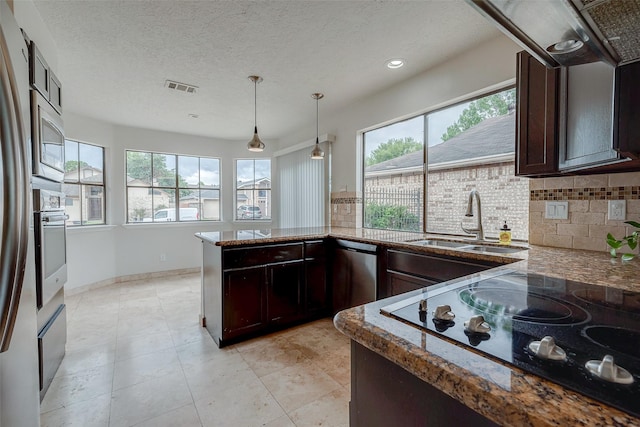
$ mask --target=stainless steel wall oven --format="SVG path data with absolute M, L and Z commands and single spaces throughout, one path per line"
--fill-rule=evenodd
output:
M 63 193 L 44 189 L 34 189 L 34 219 L 36 254 L 37 291 L 37 309 L 41 308 L 50 301 L 53 296 L 62 288 L 67 279 L 66 244 L 66 222 L 67 216 L 64 211 L 65 197 Z

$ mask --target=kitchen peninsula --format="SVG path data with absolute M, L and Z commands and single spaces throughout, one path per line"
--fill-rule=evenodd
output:
M 342 311 L 333 319 L 337 328 L 352 340 L 352 376 L 351 425 L 367 425 L 364 418 L 359 421 L 358 399 L 362 398 L 361 380 L 356 374 L 366 372 L 359 363 L 363 354 L 370 358 L 378 357 L 421 383 L 429 385 L 483 417 L 488 424 L 492 422 L 501 425 L 640 425 L 640 419 L 607 405 L 520 369 L 444 339 L 381 313 L 380 309 L 421 294 L 423 290 L 417 290 Z M 636 300 L 622 301 L 619 297 L 637 291 L 636 286 L 640 271 L 639 260 L 624 264 L 619 260 L 611 260 L 606 253 L 533 246 L 528 250 L 509 254 L 490 254 L 437 246 L 431 247 L 417 245 L 411 241 L 433 237 L 417 233 L 395 232 L 380 230 L 328 228 L 208 233 L 198 233 L 204 247 L 203 278 L 207 275 L 206 259 L 213 253 L 206 254 L 209 249 L 252 245 L 344 239 L 377 245 L 387 250 L 407 250 L 414 253 L 461 258 L 507 265 L 450 281 L 430 288 L 427 292 L 457 285 L 468 279 L 488 277 L 502 270 L 514 271 L 594 284 L 611 293 L 613 300 L 632 305 L 631 309 L 638 311 Z M 369 408 L 368 412 L 381 422 L 387 421 L 390 413 L 379 414 Z M 392 396 L 391 400 L 402 401 L 406 396 Z M 374 385 L 376 380 L 367 377 L 367 386 Z M 203 280 L 203 301 L 207 298 Z M 360 354 L 354 358 L 354 351 Z

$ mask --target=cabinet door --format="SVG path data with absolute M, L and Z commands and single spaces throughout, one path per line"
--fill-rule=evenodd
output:
M 640 158 L 640 103 L 637 101 L 640 100 L 640 62 L 636 62 L 616 68 L 615 79 L 616 94 L 615 95 L 615 114 L 616 122 L 614 128 L 614 148 L 623 155 L 636 159 Z
M 305 270 L 306 288 L 305 303 L 306 314 L 309 318 L 321 315 L 329 311 L 329 299 L 326 258 L 318 258 L 316 259 L 309 259 L 305 261 Z
M 602 62 L 595 62 L 562 69 L 560 89 L 563 101 L 560 108 L 564 118 L 563 129 L 559 139 L 559 159 L 558 170 L 562 171 L 582 169 L 588 167 L 619 161 L 620 157 L 618 152 L 613 149 L 613 109 L 615 69 L 609 65 Z
M 267 326 L 266 297 L 265 292 L 266 288 L 264 267 L 259 267 L 227 272 L 224 273 L 223 324 L 223 339 L 228 339 L 259 330 Z
M 297 320 L 302 317 L 303 310 L 302 299 L 302 285 L 304 274 L 304 261 L 300 261 L 283 264 L 278 264 L 267 266 L 268 276 L 268 317 L 270 323 L 286 323 Z
M 388 288 L 391 296 L 427 287 L 437 283 L 437 281 L 421 278 L 397 272 L 387 271 Z
M 557 147 L 558 127 L 557 113 L 558 109 L 558 95 L 559 73 L 558 69 L 548 69 L 525 51 L 517 53 L 517 75 L 516 79 L 517 95 L 516 150 L 516 175 L 542 175 L 556 172 L 558 151 Z

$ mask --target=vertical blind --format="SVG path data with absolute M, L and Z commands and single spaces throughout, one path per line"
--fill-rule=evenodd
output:
M 325 204 L 327 183 L 326 182 L 325 163 L 329 161 L 328 156 L 323 160 L 314 160 L 310 158 L 311 148 L 307 147 L 303 149 L 278 157 L 279 179 L 280 219 L 279 223 L 281 228 L 323 226 L 325 222 Z M 329 148 L 327 143 L 322 143 L 321 147 L 327 154 Z

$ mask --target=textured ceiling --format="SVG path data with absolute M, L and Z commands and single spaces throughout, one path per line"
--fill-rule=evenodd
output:
M 264 140 L 281 138 L 288 133 L 315 122 L 315 102 L 310 95 L 317 91 L 326 95 L 320 102 L 321 117 L 354 101 L 419 73 L 459 53 L 500 34 L 496 29 L 462 0 L 416 1 L 172 1 L 153 0 L 51 1 L 33 0 L 58 47 L 58 67 L 54 71 L 63 82 L 64 110 L 120 124 L 234 140 L 250 140 L 253 128 L 253 84 L 246 77 L 255 73 L 265 79 L 257 88 L 259 133 Z M 167 79 L 199 86 L 195 95 L 171 91 L 163 86 Z M 385 60 L 395 57 L 403 57 L 408 65 L 398 70 L 386 69 Z

